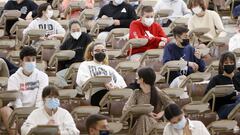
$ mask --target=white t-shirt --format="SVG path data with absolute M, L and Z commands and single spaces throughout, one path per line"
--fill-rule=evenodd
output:
M 229 51 L 232 51 L 238 48 L 240 48 L 240 33 L 235 34 L 233 37 L 230 38 L 229 43 Z
M 27 119 L 24 123 L 21 128 L 21 134 L 23 135 L 27 135 L 30 130 L 38 125 L 47 125 L 48 121 L 52 119 L 58 124 L 60 132 L 61 135 L 79 135 L 80 133 L 78 129 L 77 129 L 73 119 L 71 115 L 68 111 L 64 109 L 59 107 L 57 111 L 53 116 L 49 116 L 48 114 L 43 107 L 35 110 L 29 115 Z
M 77 76 L 76 81 L 76 82 L 80 88 L 84 85 L 87 80 L 95 76 L 110 76 L 112 77 L 112 81 L 110 83 L 114 84 L 112 85 L 119 88 L 123 88 L 127 86 L 124 80 L 120 74 L 114 69 L 111 67 L 107 65 L 99 64 L 93 61 L 85 61 L 81 63 L 79 67 Z M 86 94 L 86 98 L 88 99 L 90 95 L 89 90 Z M 100 90 L 101 89 L 96 89 L 98 90 L 93 90 L 92 94 L 94 94 Z
M 7 91 L 16 90 L 20 91 L 20 95 L 19 96 L 16 100 L 15 102 L 11 102 L 9 105 L 16 107 L 16 108 L 21 107 L 31 107 L 35 106 L 36 107 L 40 107 L 43 105 L 42 96 L 42 92 L 44 87 L 48 86 L 49 82 L 47 74 L 35 68 L 33 72 L 30 76 L 27 76 L 23 74 L 23 68 L 21 67 L 12 75 L 11 75 L 8 81 Z
M 159 0 L 157 4 L 154 7 L 154 12 L 157 12 L 164 9 L 172 9 L 173 11 L 173 12 L 169 17 L 170 20 L 174 21 L 176 18 L 181 17 L 190 17 L 192 14 L 191 10 L 187 8 L 186 3 L 182 0 Z
M 50 19 L 45 20 L 40 18 L 37 18 L 31 22 L 25 30 L 24 28 L 23 34 L 26 35 L 29 30 L 40 29 L 48 30 L 47 31 L 47 35 L 58 34 L 65 34 L 65 30 L 57 21 Z

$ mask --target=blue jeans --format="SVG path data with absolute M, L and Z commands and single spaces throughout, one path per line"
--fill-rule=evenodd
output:
M 227 119 L 228 115 L 239 102 L 240 104 L 240 96 L 235 97 L 237 98 L 235 103 L 230 104 L 226 104 L 219 108 L 217 112 L 218 115 L 220 119 Z

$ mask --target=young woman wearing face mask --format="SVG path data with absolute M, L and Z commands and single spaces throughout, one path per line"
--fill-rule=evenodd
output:
M 192 17 L 191 16 L 188 23 L 188 27 L 190 31 L 197 28 L 206 28 L 206 27 L 210 29 L 210 31 L 204 35 L 207 38 L 201 38 L 201 41 L 204 42 L 208 42 L 217 37 L 225 36 L 224 27 L 220 17 L 219 14 L 214 11 L 208 10 L 206 5 L 205 0 L 190 0 L 188 4 L 188 8 L 191 9 L 194 14 Z
M 30 23 L 26 29 L 24 29 L 23 34 L 23 41 L 27 40 L 26 39 L 26 36 L 29 30 L 39 29 L 43 29 L 47 31 L 46 36 L 41 38 L 46 39 L 63 39 L 65 34 L 65 31 L 63 27 L 56 21 L 51 19 L 51 18 L 53 15 L 53 11 L 50 4 L 48 3 L 44 3 L 40 5 L 37 10 L 37 18 Z
M 76 53 L 74 58 L 68 61 L 60 62 L 59 65 L 58 70 L 60 70 L 68 68 L 71 64 L 76 62 L 80 62 L 84 61 L 84 53 L 87 47 L 92 41 L 92 40 L 91 36 L 87 33 L 81 31 L 81 25 L 79 21 L 75 19 L 71 19 L 69 23 L 69 32 L 66 39 L 60 47 L 60 50 L 74 50 Z
M 163 107 L 164 108 L 169 104 L 174 102 L 164 93 L 155 87 L 156 74 L 152 68 L 143 68 L 139 70 L 138 69 L 136 80 L 137 78 L 137 82 L 140 86 L 140 90 L 135 90 L 126 103 L 123 109 L 123 114 L 126 113 L 129 108 L 134 105 L 149 104 L 151 104 L 154 108 L 153 112 L 147 115 L 143 115 L 139 117 L 136 121 L 134 125 L 134 128 L 131 134 L 134 135 L 144 135 L 150 130 L 152 126 L 158 122 L 162 117 L 164 113 Z
M 69 22 L 69 32 L 66 39 L 62 45 L 60 46 L 60 50 L 71 50 L 75 51 L 76 54 L 75 55 L 71 60 L 65 61 L 59 61 L 58 64 L 58 71 L 56 74 L 57 78 L 58 78 L 56 83 L 61 87 L 64 87 L 68 85 L 66 80 L 65 79 L 65 75 L 68 69 L 71 65 L 72 64 L 78 62 L 83 62 L 84 60 L 84 53 L 87 47 L 90 43 L 92 40 L 91 36 L 87 33 L 83 32 L 81 32 L 81 25 L 79 21 L 75 19 L 74 19 Z
M 91 96 L 88 90 L 85 94 L 85 98 L 88 99 L 91 97 L 91 104 L 95 106 L 99 106 L 99 103 L 102 98 L 109 90 L 113 90 L 115 88 L 122 88 L 126 87 L 126 83 L 122 77 L 116 70 L 111 67 L 107 65 L 107 59 L 106 50 L 105 46 L 101 43 L 96 43 L 93 42 L 92 44 L 88 45 L 87 50 L 86 48 L 84 59 L 85 57 L 85 61 L 80 64 L 78 71 L 76 82 L 80 88 L 85 84 L 87 80 L 93 77 L 98 76 L 110 76 L 112 77 L 112 81 L 106 83 L 104 88 L 94 89 L 94 91 L 93 89 Z M 78 94 L 81 94 L 81 90 L 80 93 Z
M 169 122 L 165 127 L 164 130 L 163 135 L 210 135 L 210 134 L 207 129 L 201 121 L 193 121 L 189 119 L 185 118 L 184 114 L 180 107 L 176 104 L 169 104 L 165 109 L 164 113 L 165 117 Z
M 211 79 L 209 83 L 205 92 L 206 95 L 207 93 L 207 92 L 213 88 L 218 85 L 226 85 L 228 84 L 239 85 L 239 83 L 237 80 L 237 79 L 234 74 L 234 70 L 236 69 L 236 60 L 235 55 L 231 52 L 227 52 L 223 54 L 222 55 L 219 62 L 219 64 L 218 75 L 217 75 Z M 238 94 L 238 92 L 234 92 L 228 96 L 216 98 L 214 111 L 216 111 L 217 112 L 220 119 L 226 119 L 231 110 L 240 102 Z M 212 105 L 212 100 L 209 101 L 210 105 L 211 107 Z
M 58 135 L 79 135 L 79 130 L 77 129 L 73 119 L 70 113 L 66 110 L 60 107 L 60 103 L 58 90 L 56 87 L 52 86 L 49 86 L 45 87 L 42 93 L 42 98 L 44 102 L 44 107 L 39 108 L 33 111 L 28 117 L 21 128 L 21 134 L 23 135 L 27 135 L 31 129 L 39 125 L 54 125 L 58 126 L 59 130 Z

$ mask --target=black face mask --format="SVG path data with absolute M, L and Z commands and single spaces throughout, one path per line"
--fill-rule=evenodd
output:
M 95 59 L 99 62 L 101 62 L 105 59 L 106 55 L 105 53 L 101 52 L 94 54 Z
M 224 65 L 224 67 L 223 68 L 226 73 L 231 74 L 235 69 L 235 65 Z
M 189 44 L 189 39 L 182 39 L 181 45 L 185 47 L 186 46 Z

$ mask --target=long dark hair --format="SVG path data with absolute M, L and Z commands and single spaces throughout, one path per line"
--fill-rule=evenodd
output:
M 158 104 L 159 104 L 160 97 L 159 96 L 156 88 L 155 87 L 156 74 L 155 73 L 153 69 L 148 67 L 146 68 L 142 68 L 138 70 L 138 73 L 139 79 L 142 78 L 144 83 L 145 83 L 151 86 L 151 90 L 150 103 L 153 107 L 154 105 L 154 110 L 156 109 Z
M 228 59 L 232 60 L 233 62 L 234 60 L 234 64 L 236 67 L 236 58 L 234 53 L 230 52 L 225 52 L 227 53 L 223 53 L 221 56 L 219 63 L 218 73 L 221 74 L 225 73 L 224 72 L 223 65 L 224 67 L 224 61 L 226 61 Z
M 44 3 L 40 5 L 39 6 L 37 10 L 37 17 L 42 17 L 43 15 L 43 13 L 42 12 L 47 10 L 48 6 L 52 6 L 48 3 Z

